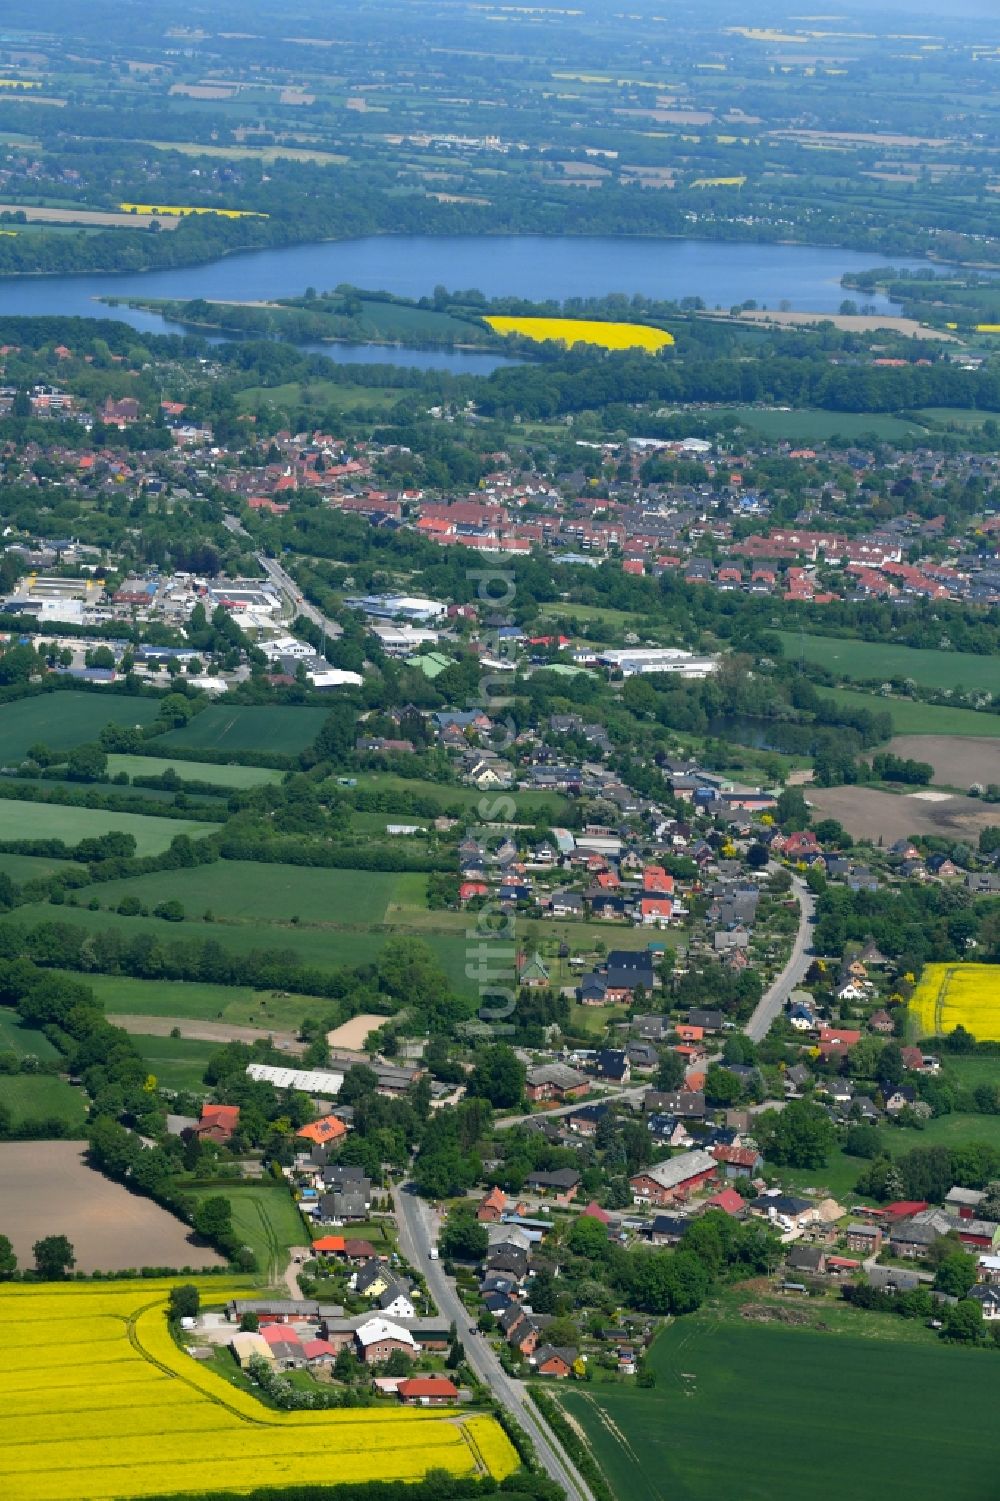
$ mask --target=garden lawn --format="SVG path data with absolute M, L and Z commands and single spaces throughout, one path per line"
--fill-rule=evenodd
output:
M 996 1491 L 995 1415 L 1000 1394 L 1000 1374 L 994 1354 L 893 1340 L 888 1324 L 885 1339 L 719 1322 L 706 1310 L 670 1325 L 656 1340 L 649 1359 L 658 1379 L 655 1389 L 561 1386 L 555 1396 L 583 1428 L 595 1456 L 620 1501 L 837 1501 L 850 1492 L 872 1497 L 890 1489 L 912 1501 L 981 1501 Z
M 133 1043 L 161 1087 L 173 1091 L 206 1094 L 208 1089 L 202 1078 L 209 1059 L 223 1044 L 170 1037 L 130 1034 Z
M 79 744 L 94 741 L 105 726 L 112 723 L 128 726 L 149 724 L 156 717 L 159 707 L 158 699 L 56 690 L 0 706 L 0 765 L 16 764 L 23 760 L 29 747 L 41 742 L 53 750 L 68 750 Z
M 87 838 L 98 837 L 112 831 L 132 834 L 136 841 L 136 854 L 142 856 L 158 854 L 166 850 L 176 836 L 186 834 L 193 838 L 202 838 L 218 827 L 211 823 L 174 819 L 163 819 L 151 816 L 63 805 L 3 800 L 0 804 L 0 827 L 6 840 L 61 839 L 70 847 Z
M 359 772 L 354 779 L 358 789 L 411 793 L 415 797 L 432 800 L 441 811 L 453 808 L 469 811 L 477 809 L 485 798 L 485 806 L 490 807 L 501 797 L 510 796 L 515 804 L 515 818 L 528 823 L 537 815 L 547 815 L 557 820 L 565 816 L 568 807 L 567 800 L 559 795 L 532 791 L 484 792 L 472 787 L 460 787 L 445 783 L 405 778 L 392 774 L 376 772 Z M 385 822 L 426 824 L 427 815 L 394 813 L 385 815 Z
M 888 698 L 849 689 L 818 689 L 822 695 L 834 699 L 838 704 L 855 709 L 866 709 L 872 712 L 886 712 L 891 716 L 894 734 L 968 736 L 989 737 L 1000 736 L 1000 716 L 966 709 L 930 705 L 906 699 Z
M 988 655 L 913 648 L 890 642 L 884 643 L 778 631 L 787 660 L 797 662 L 800 658 L 856 680 L 911 679 L 924 687 L 952 689 L 958 687 L 996 692 L 999 671 L 996 661 Z
M 182 759 L 172 760 L 167 758 L 120 754 L 112 754 L 108 756 L 108 774 L 113 777 L 124 771 L 129 777 L 160 776 L 169 770 L 174 771 L 182 780 L 209 783 L 223 787 L 242 789 L 281 782 L 283 774 L 280 770 L 235 765 L 218 765 L 208 762 L 193 762 Z
M 10 1111 L 12 1123 L 16 1125 L 29 1118 L 55 1117 L 67 1122 L 75 1136 L 83 1136 L 87 1110 L 87 1101 L 82 1091 L 61 1078 L 44 1075 L 23 1075 L 0 1075 L 0 1106 Z
M 171 731 L 153 741 L 157 750 L 173 747 L 195 750 L 205 749 L 235 753 L 260 751 L 295 756 L 315 740 L 327 717 L 327 711 L 320 708 L 294 707 L 228 706 L 213 703 L 182 727 Z

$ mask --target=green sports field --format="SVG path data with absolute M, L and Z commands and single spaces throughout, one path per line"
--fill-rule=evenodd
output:
M 557 1397 L 582 1430 L 619 1501 L 841 1501 L 845 1496 L 876 1497 L 891 1491 L 912 1501 L 981 1501 L 996 1494 L 995 1416 L 1000 1398 L 1000 1375 L 996 1355 L 893 1338 L 890 1319 L 882 1319 L 881 1339 L 720 1321 L 706 1311 L 677 1321 L 658 1336 L 649 1358 L 657 1376 L 656 1388 L 560 1385 Z
M 162 853 L 177 835 L 186 834 L 193 838 L 204 837 L 216 828 L 215 824 L 93 809 L 73 806 L 4 800 L 0 805 L 0 826 L 5 840 L 61 839 L 69 846 L 74 846 L 83 839 L 97 837 L 112 831 L 129 833 L 136 839 L 136 854 L 142 856 Z
M 993 737 L 1000 736 L 1000 715 L 983 713 L 958 707 L 954 708 L 930 705 L 906 699 L 887 698 L 850 689 L 819 689 L 820 693 L 847 707 L 888 713 L 892 720 L 894 733 L 900 735 L 926 735 Z
M 183 726 L 155 739 L 157 750 L 175 747 L 193 750 L 206 749 L 235 753 L 257 751 L 295 755 L 314 741 L 327 716 L 326 711 L 320 708 L 233 706 L 212 704 Z
M 283 773 L 277 770 L 236 765 L 219 765 L 209 762 L 192 762 L 185 759 L 172 760 L 168 758 L 120 754 L 110 754 L 108 758 L 108 773 L 113 777 L 123 772 L 131 778 L 158 776 L 173 770 L 182 780 L 209 783 L 227 788 L 244 789 L 282 781 Z
M 159 701 L 153 698 L 104 696 L 93 693 L 61 691 L 43 694 L 0 706 L 0 765 L 13 765 L 23 760 L 30 746 L 41 742 L 53 750 L 67 750 L 79 744 L 93 741 L 107 724 L 114 723 L 127 726 L 148 724 L 157 716 Z
M 778 632 L 787 661 L 805 660 L 859 681 L 909 679 L 928 688 L 956 688 L 996 691 L 1000 673 L 996 662 L 991 656 L 929 649 L 916 649 L 893 643 L 872 642 L 791 632 Z

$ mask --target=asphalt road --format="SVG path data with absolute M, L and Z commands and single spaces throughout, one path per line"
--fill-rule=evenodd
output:
M 258 562 L 273 583 L 289 601 L 293 618 L 297 615 L 303 615 L 333 639 L 339 638 L 343 633 L 342 627 L 335 621 L 327 617 L 306 599 L 297 583 L 276 560 L 259 552 L 255 555 Z
M 815 899 L 806 884 L 797 876 L 792 875 L 792 891 L 799 903 L 800 915 L 798 928 L 789 960 L 762 998 L 745 1027 L 746 1034 L 755 1042 L 762 1041 L 792 991 L 800 986 L 810 965 L 811 925 L 815 910 Z
M 539 1460 L 551 1478 L 563 1487 L 570 1501 L 594 1501 L 591 1493 L 529 1400 L 524 1384 L 507 1375 L 485 1336 L 469 1333 L 470 1316 L 440 1262 L 430 1258 L 429 1252 L 437 1237 L 437 1221 L 428 1205 L 406 1185 L 393 1190 L 400 1246 L 407 1259 L 423 1274 L 440 1314 L 456 1324 L 470 1367 L 530 1437 Z

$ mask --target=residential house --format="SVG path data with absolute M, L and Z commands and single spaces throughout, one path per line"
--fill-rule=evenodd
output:
M 748 1179 L 758 1176 L 763 1168 L 764 1158 L 756 1148 L 731 1145 L 717 1145 L 711 1149 L 711 1154 L 722 1168 L 726 1179 Z
M 455 1405 L 459 1399 L 459 1392 L 452 1381 L 442 1376 L 422 1376 L 407 1378 L 398 1384 L 396 1391 L 400 1401 L 406 1405 L 428 1407 Z
M 354 1332 L 360 1358 L 366 1365 L 383 1363 L 398 1350 L 412 1359 L 418 1355 L 417 1345 L 411 1332 L 402 1326 L 381 1317 L 375 1317 L 368 1320 Z
M 206 1103 L 201 1106 L 200 1120 L 192 1133 L 202 1140 L 210 1140 L 222 1145 L 227 1145 L 239 1125 L 240 1107 L 235 1105 L 212 1104 Z
M 393 1282 L 392 1274 L 387 1264 L 380 1260 L 373 1260 L 362 1265 L 354 1275 L 351 1282 L 352 1290 L 360 1296 L 374 1299 L 381 1296 Z
M 1000 1287 L 987 1284 L 978 1284 L 970 1290 L 968 1297 L 979 1305 L 982 1318 L 984 1322 L 994 1322 L 1000 1319 Z
M 689 1216 L 678 1214 L 655 1215 L 649 1230 L 649 1237 L 652 1244 L 659 1245 L 677 1245 L 693 1222 Z
M 587 1093 L 591 1086 L 591 1081 L 587 1076 L 563 1063 L 552 1063 L 529 1067 L 527 1074 L 525 1094 L 532 1103 L 555 1101 L 563 1102 L 577 1098 Z
M 415 1317 L 416 1309 L 409 1294 L 410 1284 L 404 1280 L 393 1280 L 375 1300 L 380 1310 L 387 1318 L 409 1320 Z
M 539 1375 L 563 1379 L 569 1376 L 578 1357 L 578 1352 L 573 1348 L 544 1345 L 537 1348 L 533 1360 L 535 1372 Z
M 595 1071 L 598 1077 L 619 1084 L 624 1084 L 629 1081 L 631 1073 L 631 1066 L 627 1053 L 622 1050 L 605 1048 L 598 1051 L 595 1061 Z
M 502 1217 L 506 1204 L 506 1195 L 503 1190 L 498 1187 L 494 1187 L 485 1194 L 478 1205 L 476 1217 L 480 1223 L 492 1223 L 499 1222 Z
M 581 1105 L 568 1114 L 566 1121 L 569 1130 L 581 1136 L 590 1137 L 595 1137 L 601 1121 L 611 1113 L 609 1104 L 601 1102 L 596 1102 L 586 1105 Z
M 716 1177 L 718 1170 L 717 1162 L 709 1153 L 695 1150 L 651 1166 L 631 1176 L 629 1180 L 635 1202 L 666 1206 L 688 1198 L 692 1193 Z
M 643 1108 L 645 1112 L 670 1114 L 680 1119 L 693 1120 L 704 1120 L 706 1113 L 706 1100 L 703 1092 L 690 1090 L 670 1091 L 646 1090 L 643 1099 Z
M 776 1190 L 769 1190 L 750 1202 L 747 1209 L 753 1217 L 766 1219 L 779 1226 L 791 1229 L 800 1229 L 813 1222 L 817 1217 L 817 1206 L 811 1201 Z
M 535 1172 L 528 1175 L 524 1186 L 542 1195 L 551 1194 L 559 1205 L 567 1205 L 575 1198 L 580 1182 L 580 1174 L 571 1168 L 563 1168 L 548 1172 Z

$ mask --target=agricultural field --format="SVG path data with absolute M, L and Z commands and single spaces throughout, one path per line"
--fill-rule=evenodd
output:
M 980 1501 L 996 1488 L 992 1425 L 1000 1384 L 989 1357 L 895 1336 L 887 1317 L 868 1336 L 720 1321 L 710 1309 L 675 1322 L 658 1336 L 649 1358 L 659 1382 L 653 1390 L 599 1385 L 559 1388 L 558 1400 L 580 1430 L 617 1497 L 638 1501 L 716 1501 L 720 1496 L 744 1501 L 831 1501 L 853 1485 L 829 1459 L 830 1435 L 843 1435 L 851 1470 L 864 1477 L 863 1493 L 876 1494 L 890 1486 L 914 1501 Z
M 185 834 L 194 839 L 203 837 L 212 832 L 216 825 L 192 820 L 173 819 L 73 806 L 5 800 L 2 804 L 2 824 L 5 840 L 62 839 L 69 847 L 86 838 L 98 837 L 112 831 L 131 834 L 136 839 L 136 853 L 140 856 L 157 854 L 167 849 L 176 836 Z
M 76 870 L 85 873 L 87 868 L 73 861 L 51 857 L 32 856 L 4 853 L 0 853 L 0 873 L 4 874 L 20 886 L 30 881 L 45 879 L 60 871 Z
M 41 694 L 0 706 L 0 765 L 15 765 L 23 760 L 30 746 L 39 742 L 54 750 L 68 750 L 77 745 L 95 740 L 107 724 L 146 725 L 156 718 L 160 702 L 152 698 L 113 696 L 106 697 L 91 693 L 61 691 Z
M 82 1136 L 87 1114 L 87 1100 L 81 1089 L 74 1087 L 64 1079 L 47 1075 L 30 1074 L 8 1075 L 0 1074 L 0 1106 L 10 1112 L 11 1121 L 15 1126 L 30 1118 L 57 1119 L 67 1123 L 72 1132 Z
M 166 758 L 111 753 L 108 757 L 108 773 L 112 778 L 123 772 L 131 778 L 140 777 L 160 776 L 169 771 L 174 771 L 181 780 L 209 783 L 225 788 L 244 789 L 281 782 L 283 772 L 274 769 L 231 765 L 219 765 L 209 762 L 192 762 L 185 759 L 173 760 Z M 143 789 L 145 795 L 151 789 Z
M 269 1409 L 190 1358 L 173 1343 L 164 1315 L 170 1282 L 8 1287 L 0 1291 L 7 1333 L 0 1399 L 5 1415 L 5 1442 L 0 1460 L 0 1487 L 8 1501 L 104 1501 L 123 1492 L 136 1499 L 172 1491 L 224 1493 L 315 1482 L 316 1474 L 334 1475 L 339 1483 L 417 1479 L 433 1468 L 468 1477 L 482 1470 L 482 1452 L 499 1480 L 517 1468 L 516 1456 L 499 1428 L 490 1419 L 475 1419 L 469 1438 L 449 1414 L 407 1408 L 281 1413 Z M 219 1279 L 200 1284 L 204 1300 L 221 1303 L 237 1289 Z
M 895 735 L 924 735 L 989 737 L 1000 737 L 1000 716 L 957 707 L 946 707 L 927 704 L 913 700 L 878 696 L 850 689 L 819 689 L 821 694 L 847 707 L 889 713 Z
M 398 403 L 403 393 L 398 388 L 339 384 L 332 380 L 317 379 L 309 382 L 290 382 L 270 387 L 250 387 L 239 392 L 236 399 L 237 408 L 244 411 L 254 411 L 266 404 L 276 411 L 300 412 L 304 406 L 318 410 L 337 409 L 347 413 L 359 408 L 391 408 Z
M 960 1024 L 980 1041 L 1000 1041 L 1000 965 L 964 963 L 960 964 L 934 964 L 926 966 L 908 1009 L 922 1036 L 945 1034 Z
M 124 896 L 133 896 L 150 908 L 173 898 L 181 901 L 189 918 L 200 917 L 209 908 L 216 918 L 247 922 L 287 923 L 297 919 L 309 924 L 352 925 L 376 925 L 385 922 L 393 909 L 404 906 L 423 910 L 427 879 L 423 874 L 330 869 L 227 860 L 209 865 L 102 883 L 92 889 L 103 908 L 114 910 Z
M 480 791 L 476 788 L 402 777 L 395 774 L 372 771 L 361 771 L 351 778 L 358 788 L 408 793 L 434 802 L 441 810 L 460 809 L 467 813 L 476 811 L 484 803 L 489 808 L 501 796 L 510 795 L 515 802 L 517 817 L 526 822 L 537 816 L 559 819 L 564 816 L 568 808 L 568 800 L 559 794 L 518 790 L 510 794 Z M 424 822 L 424 816 L 415 814 L 385 814 L 385 822 Z
M 931 835 L 977 844 L 980 830 L 997 822 L 996 808 L 977 799 L 943 793 L 894 793 L 863 786 L 850 786 L 823 788 L 809 786 L 806 790 L 807 801 L 820 816 L 836 818 L 856 838 L 869 838 L 889 844 L 900 838 Z
M 557 318 L 487 315 L 483 320 L 499 335 L 517 335 L 535 342 L 560 341 L 570 347 L 577 342 L 593 344 L 606 349 L 617 350 L 639 348 L 653 353 L 675 344 L 674 336 L 662 329 L 636 324 Z
M 753 430 L 765 439 L 803 443 L 824 442 L 838 436 L 850 441 L 869 435 L 888 443 L 926 432 L 924 428 L 914 422 L 885 414 L 870 414 L 807 409 L 779 410 L 747 406 L 728 410 L 724 415 L 735 420 L 740 426 Z
M 924 687 L 937 688 L 997 691 L 998 666 L 991 656 L 930 649 L 917 649 L 889 642 L 873 642 L 784 631 L 777 633 L 782 643 L 785 658 L 790 661 L 803 660 L 860 681 L 911 679 Z
M 116 913 L 77 906 L 36 903 L 18 908 L 13 920 L 31 926 L 55 920 L 81 927 L 91 933 L 114 929 L 126 939 L 144 935 L 153 937 L 165 947 L 176 941 L 216 941 L 224 950 L 244 955 L 270 948 L 292 955 L 301 965 L 326 970 L 372 963 L 393 934 L 410 929 L 397 923 L 390 930 L 373 931 L 366 925 L 349 927 L 297 925 L 257 922 L 206 924 L 198 918 L 173 923 L 159 918 L 125 917 Z M 468 942 L 464 928 L 455 924 L 445 934 L 414 927 L 416 935 L 426 939 L 458 993 L 471 994 L 474 984 L 465 975 Z M 120 1008 L 126 1012 L 135 1009 L 127 1005 Z M 462 914 L 442 914 L 457 919 Z M 4 914 L 0 922 L 11 920 Z
M 65 1233 L 75 1248 L 78 1271 L 119 1271 L 146 1266 L 215 1267 L 224 1264 L 215 1250 L 197 1244 L 190 1228 L 151 1200 L 132 1193 L 86 1165 L 81 1144 L 68 1140 L 0 1143 L 0 1201 L 5 1209 L 4 1233 L 9 1236 L 22 1266 L 32 1264 L 32 1244 L 41 1237 Z
M 933 781 L 941 785 L 965 789 L 977 782 L 986 785 L 992 782 L 1000 784 L 1000 739 L 972 737 L 926 736 L 897 736 L 892 739 L 886 748 L 890 752 L 903 758 L 911 758 L 927 762 L 934 767 Z
M 231 706 L 212 704 L 181 728 L 175 729 L 156 739 L 156 748 L 182 747 L 189 750 L 207 749 L 229 752 L 259 751 L 295 755 L 314 741 L 328 715 L 322 708 Z

